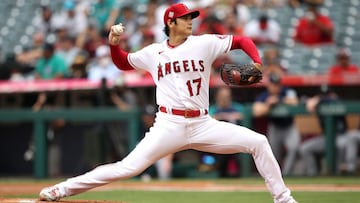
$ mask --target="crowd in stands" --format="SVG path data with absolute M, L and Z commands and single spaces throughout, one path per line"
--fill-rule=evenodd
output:
M 32 37 L 32 42 L 12 55 L 7 53 L 2 55 L 3 61 L 0 73 L 0 79 L 14 81 L 61 78 L 85 78 L 94 79 L 93 74 L 96 64 L 106 63 L 106 57 L 100 60 L 98 54 L 103 51 L 107 44 L 107 35 L 111 26 L 120 22 L 126 27 L 123 37 L 123 49 L 129 51 L 135 51 L 148 44 L 166 39 L 163 29 L 162 15 L 166 6 L 177 1 L 171 0 L 128 1 L 118 0 L 65 0 L 60 8 L 49 5 L 39 5 L 38 11 L 32 22 L 35 31 Z M 292 9 L 302 9 L 303 13 L 293 24 L 293 32 L 291 36 L 294 43 L 312 47 L 321 46 L 325 44 L 336 44 L 335 37 L 336 26 L 332 18 L 331 13 L 327 15 L 321 13 L 320 9 L 324 4 L 324 0 L 274 0 L 270 1 L 242 0 L 202 0 L 198 1 L 184 1 L 189 7 L 201 9 L 200 17 L 194 20 L 194 34 L 210 33 L 242 35 L 250 37 L 260 48 L 265 64 L 264 70 L 266 73 L 274 71 L 284 73 L 291 72 L 291 64 L 285 64 L 281 62 L 282 41 L 286 36 L 287 31 L 278 20 L 282 18 L 280 13 L 276 14 L 280 17 L 274 18 L 269 10 L 284 7 Z M 232 61 L 239 62 L 237 55 L 230 55 L 219 58 L 214 64 L 215 68 L 225 61 Z M 47 66 L 41 60 L 46 57 L 44 52 L 53 46 L 52 66 Z M 104 68 L 101 72 L 113 76 L 111 68 Z M 278 58 L 270 60 L 266 58 L 272 53 Z M 66 67 L 50 67 L 62 63 Z M 42 66 L 46 66 L 49 70 L 44 70 Z

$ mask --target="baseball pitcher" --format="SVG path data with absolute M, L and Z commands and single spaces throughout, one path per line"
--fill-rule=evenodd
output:
M 164 17 L 165 33 L 169 38 L 161 43 L 154 43 L 134 53 L 128 53 L 120 49 L 119 44 L 121 34 L 125 29 L 120 25 L 114 25 L 109 34 L 109 42 L 113 61 L 120 70 L 146 70 L 151 74 L 156 85 L 156 102 L 159 107 L 154 124 L 133 151 L 121 161 L 100 166 L 91 171 L 79 176 L 74 177 L 50 187 L 44 188 L 40 193 L 40 200 L 56 201 L 64 197 L 78 194 L 114 181 L 123 180 L 137 175 L 166 155 L 183 150 L 192 149 L 206 152 L 224 154 L 241 153 L 248 153 L 252 155 L 260 175 L 265 179 L 265 183 L 271 194 L 275 203 L 296 203 L 289 190 L 284 183 L 280 169 L 267 140 L 265 136 L 242 126 L 216 120 L 208 115 L 209 99 L 209 82 L 212 62 L 220 55 L 235 49 L 242 49 L 253 61 L 257 69 L 261 69 L 261 61 L 254 43 L 248 38 L 241 36 L 207 34 L 198 36 L 192 35 L 192 20 L 200 15 L 199 10 L 190 10 L 182 3 L 170 5 L 165 12 Z

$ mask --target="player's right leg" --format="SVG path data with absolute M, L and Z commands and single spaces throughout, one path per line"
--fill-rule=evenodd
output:
M 188 144 L 184 136 L 185 130 L 185 123 L 183 126 L 178 122 L 172 122 L 168 120 L 159 120 L 159 118 L 155 124 L 130 154 L 121 161 L 114 163 L 102 165 L 89 172 L 79 176 L 68 179 L 65 181 L 48 188 L 44 188 L 40 193 L 40 200 L 56 201 L 63 197 L 75 195 L 86 191 L 109 183 L 114 181 L 127 179 L 135 176 L 139 174 L 162 157 L 180 150 Z
M 241 153 L 239 152 L 251 154 L 254 160 L 259 173 L 265 180 L 266 185 L 271 193 L 275 203 L 297 203 L 292 196 L 290 191 L 286 186 L 283 180 L 279 165 L 271 149 L 269 142 L 265 136 L 247 128 L 230 123 L 217 121 L 214 119 L 209 119 L 195 127 L 197 133 L 193 135 L 192 140 L 193 140 L 192 144 L 193 148 L 197 150 L 215 153 L 226 154 Z

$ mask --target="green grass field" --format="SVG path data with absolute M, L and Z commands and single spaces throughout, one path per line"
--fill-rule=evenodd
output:
M 91 192 L 80 195 L 72 199 L 83 199 L 100 200 L 104 199 L 109 200 L 119 200 L 131 203 L 202 203 L 204 202 L 209 203 L 220 203 L 224 202 L 229 203 L 261 203 L 272 202 L 272 200 L 267 192 L 166 192 L 144 191 L 109 191 L 105 192 Z M 301 203 L 360 203 L 360 192 L 294 192 L 294 197 Z
M 156 190 L 152 191 L 148 190 L 130 190 L 121 190 L 89 191 L 84 193 L 67 199 L 86 200 L 98 200 L 121 201 L 132 203 L 216 203 L 220 203 L 224 202 L 229 203 L 272 203 L 272 199 L 267 191 L 225 191 L 227 192 L 207 191 L 202 192 L 196 191 L 166 191 Z M 360 203 L 360 177 L 321 177 L 317 178 L 286 178 L 285 181 L 290 187 L 306 188 L 306 186 L 312 186 L 317 191 L 301 191 L 301 189 L 297 189 L 293 191 L 293 196 L 301 203 Z M 230 179 L 208 180 L 220 185 L 260 186 L 264 184 L 262 178 L 241 178 L 239 179 Z M 325 186 L 338 187 L 343 189 L 338 191 L 320 191 Z M 36 198 L 37 194 L 30 194 L 20 195 L 11 195 L 6 197 L 17 197 Z M 192 181 L 188 179 L 183 180 L 174 180 L 169 183 L 181 182 L 191 186 Z M 13 183 L 20 180 L 0 180 L 0 183 L 9 182 Z M 123 182 L 142 183 L 138 180 L 129 180 Z M 352 187 L 355 189 L 344 190 L 344 188 L 351 188 Z M 26 180 L 25 183 L 31 182 L 31 180 Z M 152 181 L 155 183 L 158 181 Z

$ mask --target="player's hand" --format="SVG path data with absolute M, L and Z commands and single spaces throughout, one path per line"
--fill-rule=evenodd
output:
M 111 26 L 109 34 L 109 44 L 112 45 L 119 45 L 121 40 L 121 35 L 124 30 L 124 26 L 123 28 L 122 24 L 119 24 Z

